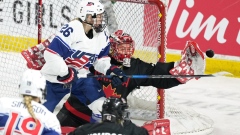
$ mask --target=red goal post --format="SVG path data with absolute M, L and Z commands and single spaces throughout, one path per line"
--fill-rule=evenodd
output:
M 152 37 L 150 37 L 149 32 L 145 31 L 146 27 L 148 27 L 149 26 L 145 25 L 144 24 L 153 24 L 148 22 L 148 19 L 155 18 L 157 25 L 153 25 L 158 29 L 153 29 L 157 33 L 151 33 L 157 35 L 155 38 L 154 42 L 158 43 L 155 45 L 157 54 L 155 54 L 158 60 L 156 61 L 165 62 L 166 56 L 165 54 L 166 50 L 166 18 L 167 4 L 169 3 L 163 3 L 162 1 L 158 0 L 118 0 L 116 1 L 123 2 L 127 2 L 141 4 L 145 4 L 144 7 L 144 13 L 146 13 L 150 11 L 151 10 L 155 11 L 157 13 L 149 14 L 145 14 L 144 19 L 146 19 L 143 24 L 143 26 L 144 25 L 145 26 L 143 31 L 146 32 L 143 38 L 148 38 L 149 36 L 151 41 Z M 157 93 L 156 97 L 150 97 L 152 98 L 156 98 L 157 102 L 156 107 L 156 117 L 157 119 L 162 118 L 164 118 L 164 111 L 165 113 L 164 106 L 164 89 L 157 89 Z M 146 60 L 144 61 L 148 62 L 148 59 L 144 58 L 141 59 Z M 150 5 L 154 5 L 150 7 L 146 7 Z M 141 58 L 142 57 L 138 55 L 138 57 L 140 57 Z
M 165 56 L 166 50 L 166 18 L 167 6 L 168 6 L 166 2 L 165 5 L 162 1 L 158 0 L 138 0 L 140 1 L 134 0 L 118 0 L 116 1 L 128 2 L 132 2 L 146 4 L 152 4 L 156 6 L 160 12 L 158 14 L 158 31 L 157 36 L 158 34 L 158 40 L 159 44 L 158 46 L 159 60 L 157 61 L 164 62 L 165 62 L 166 58 L 166 54 Z M 157 119 L 160 118 L 164 118 L 164 111 L 165 113 L 164 106 L 164 89 L 157 89 L 158 94 L 156 98 L 157 98 L 157 106 L 156 104 L 157 112 Z

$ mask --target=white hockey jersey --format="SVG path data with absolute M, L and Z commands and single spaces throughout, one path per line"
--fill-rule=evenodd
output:
M 4 98 L 0 98 L 0 135 L 60 135 L 61 133 L 60 124 L 55 114 L 52 113 L 41 104 L 38 103 L 32 100 L 32 104 L 34 112 L 39 122 L 36 124 L 33 118 L 32 118 L 23 102 L 23 98 L 16 98 L 2 97 Z
M 105 74 L 110 67 L 111 66 L 110 62 L 110 58 L 108 56 L 110 45 L 109 39 L 108 32 L 104 31 L 99 33 L 93 32 L 93 38 L 89 39 L 86 35 L 82 23 L 78 20 L 74 20 L 64 25 L 61 29 L 56 35 L 44 53 L 44 58 L 46 62 L 42 68 L 41 71 L 44 75 L 48 81 L 55 83 L 62 83 L 57 80 L 57 76 L 64 76 L 68 74 L 68 67 L 75 68 L 78 72 L 78 77 L 85 76 L 89 73 L 89 67 L 94 66 L 96 70 L 101 73 Z

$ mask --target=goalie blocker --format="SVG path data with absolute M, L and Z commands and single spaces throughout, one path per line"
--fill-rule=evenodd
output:
M 45 63 L 45 61 L 43 57 L 43 54 L 45 50 L 52 41 L 55 36 L 56 35 L 53 35 L 51 36 L 47 39 L 41 43 L 34 46 L 26 50 L 23 50 L 21 53 L 24 58 L 27 62 L 27 66 L 28 68 L 37 70 L 41 70 L 41 69 Z

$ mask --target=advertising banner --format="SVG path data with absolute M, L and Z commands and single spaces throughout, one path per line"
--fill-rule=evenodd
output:
M 235 56 L 240 56 L 240 11 L 239 13 L 240 2 L 233 0 L 211 0 L 207 1 L 199 0 L 170 0 L 168 9 L 167 22 L 167 30 L 168 36 L 167 40 L 169 49 L 182 50 L 187 40 L 191 40 L 195 41 L 199 44 L 203 51 L 210 49 L 214 50 L 216 54 Z

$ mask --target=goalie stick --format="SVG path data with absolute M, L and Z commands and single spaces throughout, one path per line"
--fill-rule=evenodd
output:
M 126 77 L 131 78 L 141 79 L 146 78 L 171 78 L 186 77 L 215 77 L 215 76 L 211 74 L 206 74 L 208 75 L 126 75 Z M 114 76 L 115 75 L 89 75 L 85 76 L 79 76 L 77 77 L 86 78 L 90 78 L 88 77 L 93 78 L 110 78 Z

